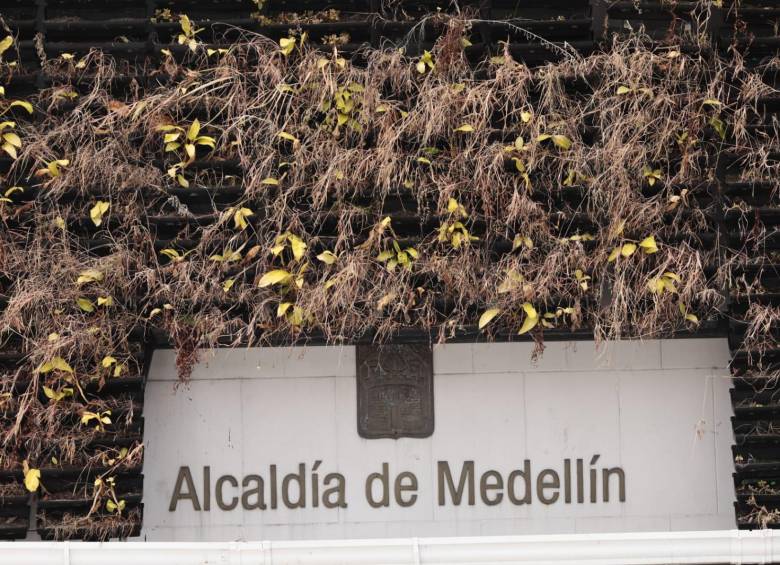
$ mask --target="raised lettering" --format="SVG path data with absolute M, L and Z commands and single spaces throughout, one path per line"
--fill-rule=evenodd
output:
M 543 504 L 548 505 L 553 503 L 559 499 L 559 492 L 556 491 L 560 486 L 560 481 L 558 473 L 551 469 L 545 469 L 538 474 L 536 487 L 537 489 L 537 495 L 539 499 Z M 557 489 L 548 497 L 545 493 L 545 489 Z M 546 476 L 552 477 L 550 481 L 545 480 Z
M 365 485 L 365 493 L 366 499 L 371 507 L 376 508 L 389 506 L 389 463 L 383 463 L 381 474 L 377 472 L 371 474 L 367 477 Z M 379 480 L 382 494 L 380 500 L 376 501 L 373 495 L 373 484 L 375 480 Z
M 301 463 L 297 474 L 293 473 L 287 474 L 282 481 L 282 498 L 284 503 L 287 508 L 304 508 L 306 504 L 306 492 L 305 487 L 306 483 L 305 478 L 305 464 Z M 298 501 L 292 501 L 290 497 L 290 485 L 292 482 L 296 482 L 298 486 Z
M 626 495 L 625 490 L 625 473 L 623 469 L 618 467 L 613 468 L 604 468 L 602 471 L 603 493 L 603 498 L 604 502 L 609 502 L 609 477 L 613 474 L 617 475 L 618 479 L 619 497 L 619 502 L 625 502 Z
M 401 473 L 396 477 L 395 484 L 395 499 L 398 505 L 404 507 L 412 506 L 417 501 L 417 494 L 411 494 L 408 499 L 404 499 L 403 492 L 416 492 L 418 488 L 417 477 L 412 473 L 407 471 Z M 409 479 L 409 484 L 403 484 L 405 479 Z
M 262 477 L 258 475 L 247 475 L 242 482 L 242 486 L 244 489 L 241 500 L 243 509 L 250 510 L 256 509 L 265 510 L 266 506 L 264 502 L 264 482 Z M 245 489 L 254 481 L 255 487 L 250 489 Z M 255 502 L 250 502 L 250 496 L 255 496 Z
M 177 504 L 179 500 L 191 500 L 193 506 L 193 510 L 200 512 L 201 508 L 190 470 L 188 466 L 182 466 L 179 470 L 171 500 L 169 506 L 169 511 L 174 512 L 177 508 Z M 186 482 L 187 492 L 182 492 L 183 483 Z
M 530 460 L 526 459 L 524 462 L 524 467 L 522 471 L 519 470 L 515 470 L 510 473 L 507 480 L 507 494 L 511 502 L 516 505 L 532 504 L 532 500 L 531 469 Z M 515 483 L 518 477 L 522 477 L 524 484 L 524 494 L 522 498 L 518 498 L 515 489 Z
M 440 461 L 437 463 L 438 473 L 438 504 L 442 507 L 445 503 L 445 480 L 454 505 L 459 505 L 463 496 L 464 491 L 468 484 L 468 505 L 472 506 L 475 504 L 474 479 L 474 461 L 466 461 L 463 465 L 457 489 L 455 489 L 453 478 L 447 461 Z
M 494 470 L 489 470 L 482 475 L 480 481 L 480 495 L 482 500 L 486 505 L 491 506 L 499 504 L 503 498 L 503 492 L 499 492 L 503 489 L 503 479 L 499 472 Z M 491 495 L 490 490 L 498 490 L 495 495 Z
M 223 486 L 226 481 L 236 488 L 238 487 L 238 482 L 236 478 L 230 475 L 223 475 L 217 480 L 215 489 L 216 491 L 216 496 L 217 506 L 222 510 L 230 511 L 237 507 L 239 500 L 238 496 L 234 496 L 230 503 L 225 504 L 223 497 Z
M 324 486 L 329 485 L 333 479 L 337 482 L 336 486 L 328 488 L 323 492 L 323 505 L 327 508 L 333 508 L 337 507 L 342 508 L 347 508 L 347 504 L 345 500 L 345 477 L 339 473 L 330 473 L 325 476 L 324 482 Z M 331 500 L 331 495 L 336 493 L 336 501 Z

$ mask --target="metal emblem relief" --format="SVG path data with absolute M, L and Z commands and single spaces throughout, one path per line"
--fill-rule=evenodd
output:
M 432 351 L 429 346 L 418 344 L 398 344 L 378 346 L 357 345 L 357 400 L 358 432 L 361 437 L 370 438 L 428 437 L 433 433 L 434 425 L 433 398 L 433 372 Z

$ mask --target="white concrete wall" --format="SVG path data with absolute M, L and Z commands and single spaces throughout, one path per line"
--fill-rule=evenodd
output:
M 146 391 L 145 432 L 144 536 L 150 540 L 233 540 L 386 537 L 709 529 L 734 528 L 729 387 L 725 339 L 621 342 L 597 353 L 592 342 L 550 343 L 538 362 L 531 362 L 531 344 L 452 344 L 434 348 L 435 394 L 435 431 L 429 439 L 367 440 L 358 437 L 356 426 L 355 352 L 353 348 L 266 348 L 205 352 L 188 385 L 175 389 L 174 353 L 155 351 Z M 626 472 L 626 502 L 618 502 L 615 488 L 610 502 L 542 505 L 535 496 L 531 505 L 517 506 L 506 501 L 490 508 L 477 499 L 475 506 L 436 504 L 436 461 L 447 460 L 456 473 L 464 460 L 475 460 L 477 473 L 494 468 L 504 475 L 531 459 L 534 476 L 545 466 L 561 471 L 563 458 L 588 458 L 600 453 L 599 466 L 621 466 Z M 179 466 L 188 465 L 201 494 L 202 466 L 211 466 L 212 484 L 221 473 L 241 477 L 256 472 L 268 480 L 269 464 L 277 464 L 281 474 L 296 471 L 298 463 L 307 463 L 307 474 L 315 460 L 322 460 L 319 473 L 340 472 L 346 476 L 348 507 L 262 510 L 219 510 L 213 500 L 211 511 L 195 511 L 189 501 L 180 501 L 175 513 L 168 510 Z M 370 508 L 364 497 L 365 476 L 380 470 L 382 462 L 389 462 L 391 477 L 409 469 L 419 478 L 418 501 L 411 507 Z

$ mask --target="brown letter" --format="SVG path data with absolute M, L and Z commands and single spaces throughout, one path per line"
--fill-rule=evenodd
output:
M 223 497 L 223 493 L 222 489 L 225 482 L 229 483 L 236 488 L 238 487 L 238 482 L 235 477 L 230 475 L 220 476 L 215 485 L 216 493 L 216 497 L 217 505 L 220 509 L 229 511 L 235 509 L 239 502 L 238 496 L 234 496 L 229 504 L 225 504 Z
M 324 477 L 324 486 L 327 486 L 332 480 L 336 480 L 338 484 L 325 490 L 323 493 L 323 505 L 327 508 L 333 508 L 335 507 L 346 508 L 347 504 L 345 501 L 345 477 L 339 473 L 330 473 Z M 330 501 L 330 495 L 334 492 L 337 496 L 335 501 Z
M 480 495 L 484 503 L 489 506 L 497 505 L 503 500 L 503 493 L 501 492 L 496 493 L 494 498 L 490 497 L 489 490 L 498 490 L 503 489 L 503 480 L 499 472 L 493 470 L 489 470 L 483 474 L 480 480 Z M 492 484 L 488 482 L 491 478 L 495 480 Z
M 531 495 L 531 473 L 530 460 L 526 459 L 524 462 L 524 467 L 523 471 L 517 470 L 511 472 L 508 477 L 507 482 L 507 493 L 511 502 L 516 505 L 531 504 L 532 500 Z M 524 481 L 524 496 L 520 499 L 517 498 L 515 488 L 515 481 L 518 477 L 522 477 Z
M 171 500 L 169 506 L 169 511 L 176 511 L 178 500 L 191 500 L 194 511 L 200 511 L 201 509 L 192 477 L 191 473 L 188 466 L 182 466 L 179 470 Z M 187 488 L 187 492 L 183 494 L 182 490 L 183 482 L 186 482 Z
M 262 477 L 258 475 L 247 475 L 242 482 L 242 486 L 246 488 L 252 480 L 256 485 L 254 489 L 244 490 L 242 496 L 242 507 L 247 510 L 258 509 L 265 510 L 266 506 L 264 502 L 264 482 Z M 250 503 L 249 498 L 253 494 L 256 498 L 256 503 Z
M 372 508 L 377 508 L 383 506 L 389 506 L 389 463 L 382 463 L 382 473 L 372 473 L 366 478 L 365 491 L 366 499 Z M 379 502 L 374 500 L 372 487 L 373 483 L 376 479 L 380 480 L 380 483 L 382 491 L 382 496 Z
M 285 476 L 282 483 L 282 498 L 285 505 L 289 508 L 304 508 L 306 500 L 305 487 L 305 464 L 301 463 L 299 466 L 299 470 L 298 474 L 291 473 Z M 295 502 L 291 502 L 289 494 L 289 486 L 292 481 L 296 481 L 298 485 L 298 500 Z
M 203 503 L 203 507 L 204 511 L 210 511 L 210 501 L 211 497 L 210 484 L 210 466 L 204 466 L 203 471 L 203 482 L 204 486 Z
M 604 467 L 602 476 L 603 482 L 603 498 L 604 502 L 609 502 L 609 479 L 610 475 L 615 474 L 618 476 L 619 486 L 619 502 L 625 502 L 625 474 L 623 469 L 618 467 L 608 469 Z
M 559 489 L 560 485 L 560 481 L 558 473 L 551 469 L 545 469 L 537 476 L 537 496 L 542 503 L 548 505 L 554 503 L 559 498 L 559 494 L 556 490 L 549 498 L 545 496 L 544 489 L 549 488 Z M 545 482 L 545 476 L 549 475 L 553 479 L 549 482 Z
M 445 487 L 444 483 L 445 479 L 454 505 L 459 505 L 468 481 L 468 505 L 472 506 L 475 504 L 474 481 L 474 461 L 468 461 L 464 462 L 457 489 L 456 491 L 448 462 L 439 460 L 438 465 L 438 505 L 445 505 Z
M 398 475 L 395 481 L 395 497 L 397 504 L 403 507 L 408 507 L 413 505 L 417 499 L 417 494 L 412 494 L 409 498 L 409 500 L 404 500 L 403 495 L 404 492 L 412 492 L 417 490 L 418 486 L 416 477 L 413 473 L 406 471 L 408 472 L 403 472 Z M 408 478 L 410 480 L 410 484 L 404 486 L 403 481 Z

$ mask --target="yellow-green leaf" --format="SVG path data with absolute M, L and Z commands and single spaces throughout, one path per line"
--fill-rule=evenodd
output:
M 32 104 L 26 101 L 16 100 L 15 100 L 10 103 L 9 108 L 17 106 L 21 107 L 26 110 L 29 114 L 33 114 L 33 108 Z
M 637 245 L 633 243 L 624 243 L 620 250 L 620 254 L 624 257 L 628 257 L 632 255 L 637 249 Z
M 13 36 L 12 38 L 11 34 L 0 40 L 0 56 L 13 45 Z
M 552 138 L 554 144 L 561 149 L 566 150 L 570 148 L 572 144 L 571 140 L 567 137 L 563 135 L 553 135 Z
M 74 372 L 70 365 L 61 357 L 58 356 L 53 358 L 49 361 L 53 369 L 60 370 L 71 374 Z
M 302 258 L 307 247 L 306 243 L 299 237 L 291 234 L 289 237 L 289 240 L 293 254 L 293 255 L 296 260 L 300 260 Z
M 17 148 L 21 148 L 22 146 L 21 138 L 15 133 L 11 132 L 3 133 L 2 138 L 8 143 L 13 146 Z
M 36 370 L 38 373 L 44 374 L 48 373 L 56 369 L 65 371 L 72 374 L 73 370 L 66 361 L 60 357 L 55 357 L 48 361 L 41 364 Z
M 40 483 L 41 473 L 39 469 L 31 468 L 25 472 L 24 481 L 25 488 L 30 492 L 34 492 L 38 490 Z
M 93 304 L 89 299 L 83 297 L 77 298 L 77 303 L 80 309 L 88 313 L 94 312 L 95 308 Z
M 491 322 L 502 310 L 498 308 L 492 308 L 485 311 L 480 317 L 478 324 L 478 328 L 481 329 Z
M 295 48 L 296 40 L 295 38 L 288 37 L 286 38 L 280 38 L 279 43 L 282 53 L 287 57 L 293 50 Z
M 195 119 L 188 129 L 186 136 L 189 141 L 194 141 L 197 137 L 200 131 L 200 123 L 198 119 Z
M 326 250 L 316 256 L 318 260 L 330 265 L 334 264 L 338 260 L 338 256 L 332 252 L 328 250 Z
M 658 248 L 655 241 L 654 236 L 651 235 L 642 240 L 639 244 L 639 246 L 645 254 L 650 254 L 658 252 Z
M 236 229 L 244 230 L 248 225 L 246 218 L 254 215 L 254 212 L 250 209 L 245 207 L 241 207 L 236 210 L 234 214 L 234 221 Z
M 167 248 L 160 251 L 161 255 L 165 256 L 174 261 L 180 261 L 185 258 L 176 250 L 171 248 Z
M 537 325 L 539 318 L 538 314 L 534 307 L 530 303 L 524 302 L 522 307 L 526 315 L 525 319 L 518 333 L 518 334 L 522 334 L 526 333 L 532 329 Z
M 90 217 L 95 226 L 100 226 L 104 215 L 108 211 L 110 207 L 110 203 L 99 200 L 90 210 Z
M 464 124 L 455 129 L 456 132 L 469 133 L 473 132 L 474 130 L 473 126 L 472 126 L 468 124 Z
M 290 280 L 292 276 L 288 271 L 279 269 L 266 272 L 258 282 L 258 286 L 262 288 L 276 284 L 284 283 Z
M 278 305 L 277 312 L 277 317 L 281 317 L 285 315 L 289 309 L 289 308 L 293 306 L 293 303 L 289 302 L 283 302 Z
M 297 145 L 299 142 L 298 138 L 284 131 L 277 133 L 277 135 L 281 138 L 290 141 L 294 144 Z
M 80 285 L 95 282 L 102 282 L 104 278 L 104 274 L 100 271 L 96 269 L 88 269 L 81 272 L 77 279 L 77 285 Z

